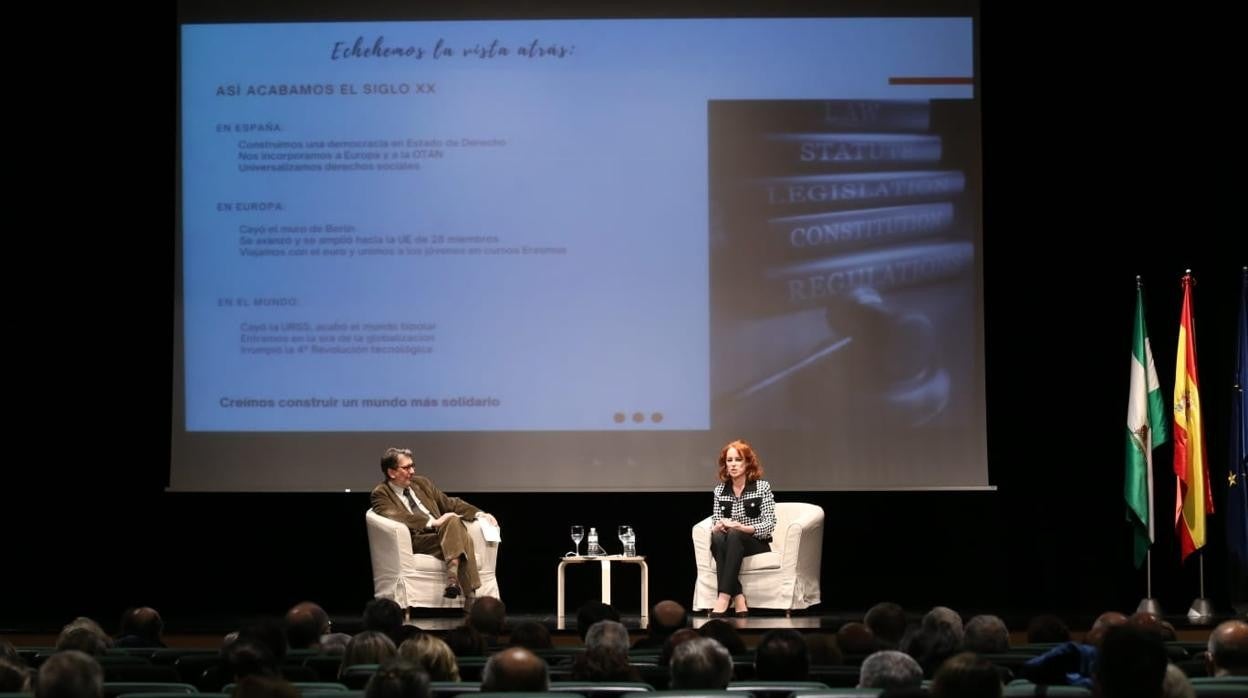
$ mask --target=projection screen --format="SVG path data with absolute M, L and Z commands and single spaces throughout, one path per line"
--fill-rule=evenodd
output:
M 775 486 L 790 491 L 986 487 L 981 261 L 980 126 L 973 17 L 860 17 L 187 23 L 180 24 L 178 287 L 170 487 L 182 491 L 327 491 L 366 487 L 379 480 L 378 460 L 385 446 L 413 447 L 419 469 L 450 491 L 682 491 L 707 489 L 721 445 L 740 437 L 755 445 Z

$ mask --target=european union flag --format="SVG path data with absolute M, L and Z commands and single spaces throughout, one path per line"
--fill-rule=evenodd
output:
M 1245 389 L 1248 382 L 1248 268 L 1244 268 L 1241 283 L 1241 294 L 1238 318 L 1237 351 L 1232 399 L 1231 449 L 1228 479 L 1226 515 L 1228 547 L 1231 557 L 1238 559 L 1242 567 L 1248 567 L 1248 413 L 1245 402 Z

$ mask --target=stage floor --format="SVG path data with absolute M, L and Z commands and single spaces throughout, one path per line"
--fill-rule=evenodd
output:
M 727 618 L 723 619 L 741 631 L 764 631 L 776 629 L 816 630 L 824 626 L 822 616 L 753 616 L 747 618 Z M 554 633 L 564 633 L 577 636 L 576 617 L 568 617 L 563 627 L 559 627 L 556 616 L 552 615 L 512 615 L 508 614 L 508 623 L 513 626 L 518 623 L 532 621 L 546 626 Z M 408 622 L 423 629 L 437 631 L 450 629 L 462 624 L 462 617 L 440 617 L 414 617 Z M 621 622 L 633 633 L 644 633 L 646 627 L 639 615 L 621 616 Z M 691 626 L 695 629 L 699 628 L 709 620 L 704 612 L 691 618 Z

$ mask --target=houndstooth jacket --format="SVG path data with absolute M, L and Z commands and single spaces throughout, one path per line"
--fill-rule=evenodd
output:
M 716 486 L 713 492 L 713 501 L 712 520 L 728 518 L 753 527 L 755 538 L 768 543 L 776 526 L 775 503 L 770 484 L 765 480 L 747 480 L 740 498 L 736 497 L 733 491 L 731 482 L 722 482 Z

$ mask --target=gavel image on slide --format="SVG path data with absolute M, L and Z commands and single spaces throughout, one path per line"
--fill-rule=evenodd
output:
M 948 405 L 952 391 L 951 376 L 943 362 L 937 330 L 927 313 L 898 307 L 888 302 L 872 287 L 860 286 L 828 299 L 822 315 L 834 336 L 796 360 L 719 398 L 718 408 L 731 411 L 777 390 L 814 391 L 808 404 L 821 405 L 821 393 L 840 387 L 827 385 L 829 370 L 841 369 L 854 372 L 855 384 L 871 386 L 870 395 L 854 395 L 851 399 L 864 406 L 868 402 L 882 409 L 890 418 L 910 426 L 922 426 L 939 416 Z

